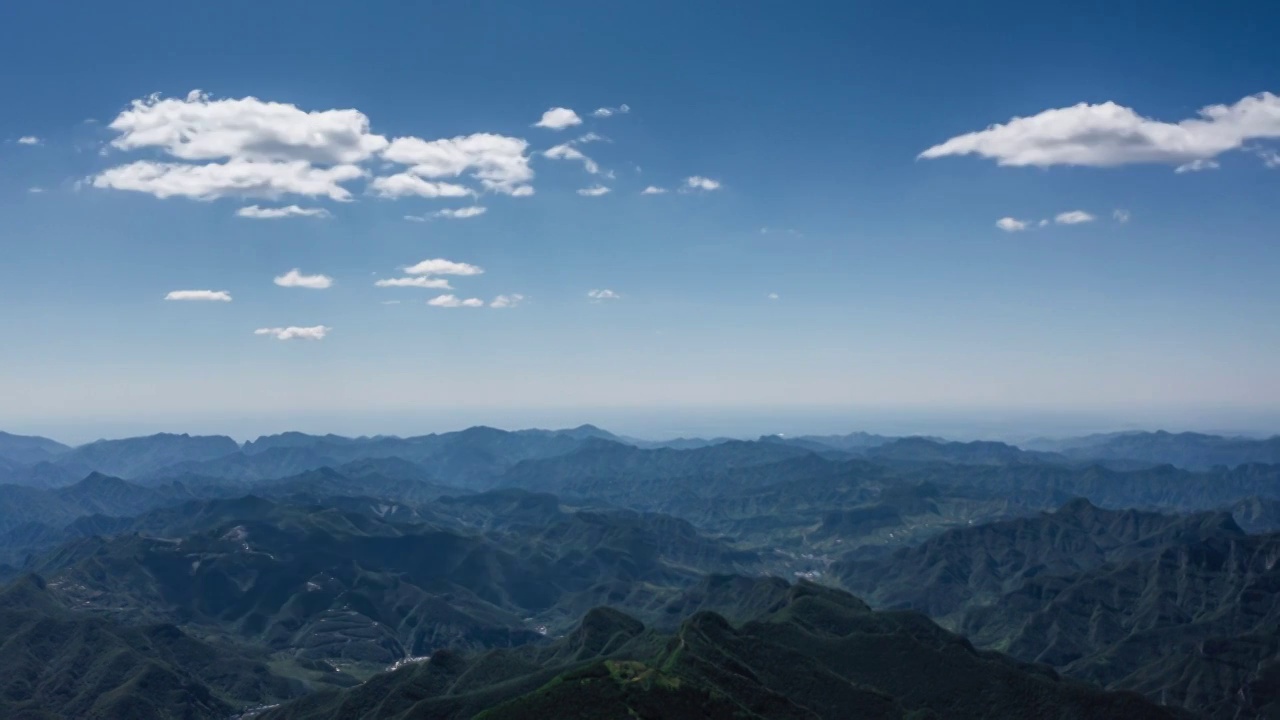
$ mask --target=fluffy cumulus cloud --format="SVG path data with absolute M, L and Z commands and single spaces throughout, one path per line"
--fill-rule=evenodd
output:
M 591 174 L 598 174 L 600 171 L 600 167 L 595 161 L 578 150 L 569 144 L 562 144 L 553 147 L 543 152 L 544 156 L 550 159 L 577 160 L 582 162 L 587 172 Z
M 698 176 L 692 176 L 685 179 L 684 189 L 687 191 L 701 190 L 702 191 L 713 191 L 718 189 L 722 186 L 720 182 L 706 177 Z
M 285 327 L 259 328 L 254 331 L 254 335 L 270 336 L 282 341 L 299 339 L 306 340 L 323 340 L 332 328 L 322 325 L 317 326 L 303 327 L 293 326 Z
M 17 141 L 19 144 L 32 146 L 42 144 L 42 141 L 38 136 L 20 136 Z
M 170 292 L 163 298 L 167 301 L 196 301 L 229 302 L 233 299 L 228 291 L 200 290 L 179 290 Z
M 1055 222 L 1059 224 L 1072 225 L 1091 222 L 1096 218 L 1088 212 L 1078 210 L 1059 213 L 1055 218 Z
M 474 308 L 484 307 L 484 301 L 478 298 L 461 299 L 451 294 L 446 294 L 438 296 L 427 301 L 427 304 L 434 307 L 449 308 L 457 308 L 461 307 Z
M 572 109 L 560 107 L 555 107 L 544 112 L 540 120 L 533 126 L 555 130 L 561 130 L 582 124 L 582 120 Z
M 470 206 L 461 208 L 443 209 L 433 214 L 434 217 L 450 219 L 465 219 L 478 217 L 487 212 L 487 208 L 480 206 Z
M 416 276 L 414 277 L 390 278 L 377 280 L 374 284 L 378 287 L 407 287 L 442 290 L 448 290 L 453 289 L 447 279 L 427 276 Z
M 468 187 L 452 183 L 428 181 L 409 173 L 400 173 L 394 175 L 375 178 L 370 186 L 375 193 L 386 198 L 399 198 L 407 196 L 415 196 L 427 198 L 452 197 L 466 197 L 473 193 Z
M 1028 221 L 1019 220 L 1011 217 L 1002 217 L 995 223 L 998 228 L 1007 232 L 1016 232 L 1026 230 L 1029 225 Z
M 290 205 L 282 207 L 266 208 L 253 205 L 237 209 L 236 215 L 243 218 L 260 219 L 277 219 L 291 217 L 309 217 L 326 218 L 330 216 L 329 212 L 322 208 L 304 208 L 297 205 Z
M 507 294 L 496 296 L 489 304 L 490 307 L 500 309 L 514 308 L 523 302 L 524 296 L 520 294 Z
M 653 195 L 664 194 L 668 192 L 665 188 L 657 186 L 650 185 L 640 192 L 643 195 Z
M 142 192 L 161 198 L 178 196 L 201 200 L 210 200 L 230 196 L 260 197 L 274 199 L 290 194 L 309 196 L 324 196 L 337 201 L 348 201 L 352 194 L 340 184 L 364 176 L 365 171 L 354 165 L 339 165 L 328 168 L 316 167 L 304 161 L 280 162 L 263 162 L 247 160 L 233 160 L 225 163 L 195 164 L 139 161 L 109 169 L 92 178 L 93 187 Z
M 414 137 L 396 138 L 382 153 L 382 157 L 391 162 L 408 166 L 407 173 L 422 178 L 456 178 L 466 173 L 480 182 L 484 189 L 515 196 L 533 195 L 533 187 L 527 184 L 535 177 L 527 156 L 528 143 L 523 139 L 487 133 L 428 141 Z
M 405 273 L 411 275 L 422 275 L 426 276 L 437 275 L 470 276 L 483 274 L 484 270 L 477 266 L 466 263 L 461 263 L 439 258 L 422 261 L 405 269 Z
M 600 302 L 620 299 L 621 295 L 609 289 L 593 289 L 587 292 L 587 297 L 593 302 Z
M 631 108 L 625 103 L 615 107 L 603 107 L 599 108 L 592 113 L 593 117 L 606 118 L 620 114 L 625 114 L 629 113 Z
M 135 101 L 109 124 L 108 128 L 120 134 L 110 145 L 122 150 L 157 148 L 174 157 L 190 161 L 224 159 L 235 159 L 274 162 L 300 161 L 324 165 L 352 164 L 366 160 L 389 145 L 385 137 L 371 133 L 369 119 L 354 108 L 307 112 L 292 104 L 262 101 L 253 97 L 215 100 L 197 90 L 182 98 L 165 98 L 155 95 Z
M 1213 105 L 1202 108 L 1195 117 L 1170 122 L 1144 117 L 1132 109 L 1112 102 L 1093 104 L 1082 103 L 1069 107 L 1047 110 L 1028 117 L 1015 117 L 1007 122 L 951 138 L 922 152 L 919 157 L 928 159 L 971 154 L 995 160 L 999 165 L 1047 167 L 1057 165 L 1108 167 L 1141 163 L 1155 163 L 1202 170 L 1221 153 L 1239 149 L 1248 141 L 1280 137 L 1280 96 L 1264 92 L 1228 105 Z
M 600 185 L 596 185 L 590 187 L 577 190 L 577 194 L 587 197 L 598 197 L 609 193 L 612 190 L 608 187 Z
M 274 283 L 279 286 L 290 288 L 325 289 L 331 287 L 333 282 L 331 277 L 322 274 L 310 275 L 303 274 L 299 269 L 295 268 L 280 276 L 274 277 Z

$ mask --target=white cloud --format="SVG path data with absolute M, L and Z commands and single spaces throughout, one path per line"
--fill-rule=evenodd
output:
M 1115 209 L 1112 216 L 1114 220 L 1120 223 L 1127 223 L 1130 219 L 1131 215 L 1129 211 L 1124 209 Z
M 397 305 L 401 304 L 401 300 L 386 300 L 379 303 L 385 305 Z
M 583 135 L 570 142 L 573 144 L 588 144 L 594 142 L 601 142 L 608 141 L 608 139 L 594 132 L 588 132 Z
M 315 289 L 326 289 L 332 286 L 332 278 L 323 274 L 311 275 L 303 275 L 299 269 L 295 268 L 280 276 L 274 277 L 274 283 L 280 287 Z
M 511 294 L 507 295 L 498 295 L 488 306 L 499 309 L 516 307 L 523 302 L 524 296 L 520 294 Z
M 477 266 L 465 263 L 460 263 L 438 258 L 422 261 L 405 269 L 406 273 L 412 275 L 446 275 L 469 276 L 482 274 L 484 270 Z
M 480 206 L 471 206 L 453 209 L 444 209 L 433 213 L 435 217 L 454 219 L 464 219 L 477 217 L 487 212 L 487 208 Z
M 598 174 L 601 170 L 596 162 L 569 144 L 563 144 L 552 147 L 542 154 L 550 159 L 578 160 L 582 162 L 587 172 L 591 174 Z
M 593 302 L 600 302 L 608 300 L 616 300 L 622 298 L 619 294 L 609 289 L 593 289 L 587 292 L 587 297 Z
M 1208 161 L 1225 152 L 1238 149 L 1248 140 L 1280 137 L 1280 97 L 1266 92 L 1244 98 L 1231 105 L 1213 105 L 1202 108 L 1196 117 L 1168 123 L 1141 116 L 1132 109 L 1110 102 L 1095 104 L 1081 103 L 1070 107 L 1046 110 L 1030 117 L 1015 117 L 1006 123 L 951 138 L 922 152 L 919 157 L 927 159 L 972 154 L 996 160 L 999 165 L 1046 167 L 1056 165 L 1107 167 L 1139 163 L 1153 163 L 1189 167 L 1198 161 Z
M 478 298 L 460 299 L 451 294 L 447 294 L 438 296 L 427 301 L 428 305 L 436 307 L 449 308 L 465 307 L 474 308 L 482 307 L 485 305 L 484 301 Z
M 424 222 L 428 222 L 430 218 L 426 216 L 416 215 L 405 215 L 404 218 L 407 221 L 422 223 Z
M 38 186 L 34 186 L 27 189 L 29 193 L 37 194 L 45 192 L 44 188 Z
M 424 276 L 417 277 L 408 277 L 384 279 L 380 279 L 373 284 L 378 287 L 410 287 L 430 289 L 447 290 L 453 289 L 447 279 Z
M 473 191 L 464 186 L 452 183 L 427 181 L 415 175 L 407 173 L 401 173 L 393 175 L 375 178 L 369 186 L 379 195 L 386 198 L 398 198 L 408 196 L 416 196 L 428 198 L 449 197 L 464 197 L 472 195 Z
M 538 122 L 533 126 L 556 130 L 560 130 L 581 124 L 582 120 L 573 110 L 561 107 L 556 107 L 546 111 Z
M 779 299 L 779 295 L 776 293 L 769 293 L 767 296 L 768 299 L 773 300 L 775 301 Z
M 1054 219 L 1057 224 L 1063 224 L 1070 225 L 1086 223 L 1095 220 L 1095 217 L 1089 213 L 1079 210 L 1075 210 L 1058 214 Z
M 254 331 L 254 335 L 272 336 L 279 340 L 292 340 L 296 339 L 323 340 L 332 328 L 321 325 L 317 326 L 305 327 L 289 326 L 291 327 L 260 328 Z
M 1220 166 L 1218 162 L 1214 160 L 1204 159 L 1197 159 L 1190 162 L 1180 165 L 1175 168 L 1175 173 L 1181 174 L 1189 172 L 1197 172 L 1218 169 Z
M 36 136 L 23 136 L 18 138 L 17 143 L 24 145 L 33 146 L 42 144 L 42 140 Z
M 1039 228 L 1040 227 L 1045 227 L 1049 225 L 1050 221 L 1047 219 L 1041 219 L 1038 223 Z
M 599 108 L 592 113 L 593 116 L 601 118 L 607 118 L 617 114 L 626 114 L 630 112 L 630 107 L 625 103 L 615 107 L 603 107 Z
M 995 224 L 998 228 L 1007 232 L 1014 232 L 1026 230 L 1029 224 L 1029 221 L 1018 220 L 1011 217 L 1000 218 Z
M 661 187 L 650 185 L 640 192 L 643 195 L 651 195 L 664 194 L 668 192 L 666 189 Z
M 264 208 L 256 205 L 239 208 L 235 214 L 240 217 L 256 219 L 276 219 L 290 217 L 309 217 L 326 218 L 330 216 L 329 212 L 322 208 L 304 208 L 297 205 L 291 205 L 273 208 Z
M 718 189 L 722 186 L 720 182 L 712 179 L 700 176 L 690 176 L 685 181 L 684 189 L 689 191 L 694 190 L 713 191 Z
M 317 168 L 303 161 L 285 162 L 265 162 L 234 160 L 226 163 L 201 165 L 139 161 L 109 169 L 92 178 L 93 187 L 144 192 L 162 198 L 181 196 L 201 200 L 211 200 L 227 196 L 247 196 L 274 199 L 287 194 L 310 196 L 325 196 L 338 201 L 350 200 L 351 193 L 339 184 L 365 175 L 362 169 L 353 165 L 339 165 L 329 168 Z
M 611 192 L 611 189 L 605 186 L 600 185 L 596 185 L 591 187 L 577 190 L 577 193 L 582 196 L 593 197 L 601 196 Z
M 1263 161 L 1265 166 L 1272 169 L 1280 168 L 1280 154 L 1273 150 L 1265 148 L 1258 148 L 1256 151 L 1258 155 Z
M 230 302 L 232 298 L 228 291 L 199 290 L 179 290 L 170 292 L 163 298 L 167 301 L 201 301 Z
M 408 166 L 411 174 L 427 178 L 457 177 L 470 170 L 472 175 L 486 189 L 514 196 L 525 196 L 533 194 L 533 188 L 527 184 L 535 177 L 526 152 L 529 144 L 523 139 L 487 133 L 478 133 L 473 135 L 427 141 L 414 137 L 396 138 L 381 155 L 385 160 Z
M 271 162 L 300 162 L 330 165 L 346 165 L 366 160 L 389 145 L 385 137 L 370 133 L 368 117 L 353 108 L 306 112 L 291 104 L 261 101 L 253 97 L 214 100 L 199 91 L 193 91 L 184 98 L 161 98 L 158 94 L 135 101 L 109 124 L 109 128 L 121 134 L 110 144 L 119 149 L 159 148 L 174 157 L 186 160 L 232 159 Z

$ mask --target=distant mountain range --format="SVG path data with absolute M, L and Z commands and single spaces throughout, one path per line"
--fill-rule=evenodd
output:
M 1153 461 L 1128 434 L 1051 448 L 866 435 L 645 443 L 586 426 L 565 430 L 504 431 L 484 427 L 410 438 L 282 434 L 240 445 L 227 438 L 164 434 L 71 448 L 37 438 L 0 435 L 0 476 L 21 481 L 0 487 L 0 605 L 0 717 L 202 718 L 639 717 L 844 718 L 852 708 L 867 717 L 1162 717 L 1259 718 L 1280 716 L 1280 575 L 1280 479 L 1280 462 L 1194 463 L 1196 470 Z M 1150 434 L 1152 448 L 1233 448 L 1236 458 L 1259 458 L 1269 442 Z

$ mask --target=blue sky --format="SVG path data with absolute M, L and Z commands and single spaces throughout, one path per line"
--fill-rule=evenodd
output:
M 890 418 L 979 419 L 1009 428 L 1049 415 L 1087 418 L 1099 429 L 1138 424 L 1280 431 L 1278 363 L 1280 108 L 1280 51 L 1272 35 L 1280 9 L 1265 3 L 1188 4 L 869 3 L 611 2 L 507 3 L 476 1 L 404 4 L 131 2 L 127 10 L 91 3 L 71 13 L 45 3 L 8 3 L 0 12 L 0 90 L 8 100 L 0 126 L 0 427 L 77 439 L 162 429 L 247 434 L 287 429 L 412 433 L 472 422 L 512 425 L 605 422 L 633 431 L 743 432 L 891 426 Z M 476 275 L 404 272 L 436 258 L 484 270 Z M 272 281 L 296 267 L 328 288 L 282 287 Z M 238 210 L 292 207 L 327 216 L 241 217 Z M 227 291 L 231 302 L 164 299 L 188 290 Z M 571 109 L 578 125 L 536 127 L 552 108 Z M 409 277 L 452 288 L 376 287 L 376 281 Z M 483 206 L 473 218 L 434 217 L 435 212 Z M 661 425 L 663 414 L 702 420 Z

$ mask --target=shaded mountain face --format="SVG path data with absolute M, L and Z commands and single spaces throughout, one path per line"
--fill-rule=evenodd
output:
M 50 439 L 36 436 L 22 436 L 0 431 L 0 460 L 9 461 L 17 465 L 26 465 L 49 461 L 69 451 L 70 447 Z
M 1145 462 L 1153 465 L 1166 464 L 1193 470 L 1205 470 L 1218 466 L 1233 467 L 1244 464 L 1269 464 L 1280 463 L 1280 436 L 1259 440 L 1244 438 L 1233 438 L 1195 433 L 1135 432 L 1100 435 L 1057 441 L 1040 441 L 1033 444 L 1038 448 L 1059 452 L 1073 459 L 1122 460 Z
M 302 685 L 273 674 L 261 656 L 196 640 L 172 625 L 123 625 L 104 617 L 69 611 L 55 600 L 43 579 L 28 575 L 0 592 L 0 712 L 5 717 L 225 719 L 245 704 L 280 701 L 302 694 Z
M 306 658 L 384 665 L 443 647 L 471 648 L 518 645 L 567 627 L 592 606 L 609 603 L 652 615 L 706 572 L 748 568 L 758 563 L 755 555 L 700 536 L 689 523 L 671 518 L 627 512 L 564 512 L 556 505 L 531 504 L 534 522 L 525 522 L 506 512 L 484 523 L 494 530 L 477 535 L 464 527 L 486 513 L 482 496 L 453 517 L 448 510 L 463 503 L 456 498 L 412 524 L 386 519 L 387 500 L 351 499 L 347 510 L 328 505 L 298 506 L 253 498 L 195 503 L 157 511 L 137 519 L 113 539 L 92 537 L 63 546 L 31 567 L 57 584 L 55 593 L 65 604 L 138 622 L 163 621 Z
M 1110 688 L 1136 690 L 1162 702 L 1219 718 L 1258 717 L 1274 699 L 1261 698 L 1256 690 L 1280 664 L 1280 567 L 1280 535 L 1249 536 L 1224 512 L 1171 516 L 1133 511 L 1108 511 L 1078 499 L 1054 513 L 950 531 L 922 544 L 879 559 L 847 559 L 833 564 L 833 576 L 855 591 L 865 591 L 876 606 L 913 608 L 927 612 L 982 646 L 997 648 L 1023 660 L 1048 663 L 1065 674 Z
M 126 478 L 136 478 L 179 463 L 208 460 L 239 452 L 239 445 L 227 436 L 192 436 L 185 434 L 159 434 L 151 436 L 114 440 L 102 440 L 75 448 L 58 457 L 58 464 L 77 467 L 87 467 L 104 474 Z
M 323 720 L 350 717 L 403 718 L 417 717 L 506 719 L 541 717 L 617 718 L 849 718 L 966 717 L 1011 718 L 1168 718 L 1177 716 L 1132 694 L 1110 693 L 1061 679 L 1043 668 L 1023 665 L 995 654 L 981 652 L 917 614 L 875 613 L 847 593 L 804 584 L 784 589 L 772 606 L 739 626 L 712 612 L 697 612 L 670 635 L 656 634 L 626 615 L 604 609 L 590 610 L 575 631 L 549 645 L 475 655 L 441 652 L 424 662 L 372 679 L 358 688 L 317 694 L 267 711 L 262 720 Z

